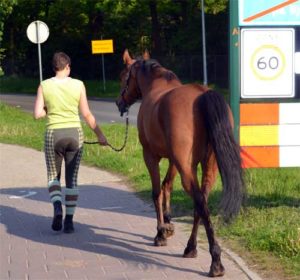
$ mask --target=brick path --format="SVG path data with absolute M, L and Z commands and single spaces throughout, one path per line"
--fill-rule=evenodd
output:
M 81 166 L 79 177 L 80 189 L 80 197 L 75 219 L 75 234 L 55 233 L 50 228 L 52 217 L 52 209 L 45 186 L 46 182 L 46 170 L 44 162 L 43 153 L 17 146 L 0 144 L 0 199 L 1 205 L 0 222 L 0 232 L 1 240 L 0 279 L 30 279 L 106 279 L 113 280 L 170 279 L 174 280 L 193 279 L 208 279 L 207 274 L 210 264 L 210 256 L 206 248 L 198 248 L 198 257 L 194 259 L 185 259 L 181 257 L 188 238 L 187 226 L 175 222 L 176 232 L 174 236 L 168 240 L 168 247 L 153 247 L 153 241 L 156 231 L 156 221 L 153 207 L 136 197 L 134 193 L 117 177 L 98 169 Z M 223 253 L 223 263 L 226 269 L 226 274 L 222 279 L 260 279 L 258 275 L 249 270 L 240 258 L 234 259 Z

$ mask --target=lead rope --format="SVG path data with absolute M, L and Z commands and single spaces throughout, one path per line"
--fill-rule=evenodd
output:
M 128 136 L 129 119 L 128 117 L 129 111 L 127 111 L 126 118 L 126 125 L 125 136 L 123 145 L 119 148 L 117 148 L 113 147 L 109 142 L 107 146 L 108 146 L 113 150 L 117 152 L 118 152 L 122 151 L 125 147 L 127 142 Z M 97 141 L 92 142 L 86 141 L 84 141 L 84 144 L 99 144 L 99 142 Z

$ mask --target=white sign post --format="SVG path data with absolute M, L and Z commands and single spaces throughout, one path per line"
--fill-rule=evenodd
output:
M 295 69 L 294 56 L 295 52 L 294 48 L 295 44 L 295 33 L 293 28 L 278 28 L 274 29 L 270 28 L 247 28 L 241 30 L 241 94 L 242 98 L 274 98 L 285 97 L 287 98 L 295 96 Z
M 49 31 L 48 27 L 44 22 L 40 21 L 35 21 L 31 23 L 30 23 L 27 29 L 27 36 L 29 40 L 33 43 L 38 44 L 38 53 L 39 63 L 40 83 L 43 79 L 42 74 L 42 65 L 41 52 L 41 48 L 40 44 L 46 41 L 49 35 Z

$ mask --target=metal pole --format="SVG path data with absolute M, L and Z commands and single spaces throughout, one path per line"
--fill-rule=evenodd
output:
M 106 91 L 106 87 L 105 82 L 106 84 L 105 75 L 105 71 L 104 60 L 104 56 L 102 53 L 102 67 L 103 81 L 103 89 L 105 93 Z
M 104 56 L 102 53 L 101 57 L 102 55 L 102 69 L 103 83 L 103 91 L 106 92 L 106 87 L 105 72 L 105 67 L 104 60 Z M 101 39 L 102 41 L 103 37 L 101 34 Z
M 204 0 L 201 0 L 201 4 L 202 22 L 202 41 L 203 59 L 203 71 L 204 77 L 203 84 L 206 85 L 208 84 L 207 73 L 207 69 L 206 52 L 206 46 L 205 29 L 205 21 L 204 4 Z
M 229 31 L 230 53 L 230 79 L 229 77 L 230 83 L 229 85 L 230 89 L 230 104 L 234 119 L 235 123 L 234 128 L 234 134 L 237 141 L 239 142 L 239 134 L 240 112 L 240 71 L 239 64 L 240 66 L 239 57 L 239 36 L 240 32 L 238 18 L 238 0 L 230 0 L 229 4 L 230 22 Z
M 43 79 L 42 72 L 42 65 L 41 50 L 41 46 L 39 36 L 39 21 L 34 22 L 36 23 L 36 33 L 38 45 L 38 53 L 39 65 L 39 69 L 40 81 L 41 83 Z

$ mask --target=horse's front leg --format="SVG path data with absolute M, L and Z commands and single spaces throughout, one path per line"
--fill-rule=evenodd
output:
M 159 164 L 160 158 L 153 155 L 145 149 L 143 151 L 144 160 L 148 170 L 151 178 L 152 188 L 152 196 L 155 207 L 157 218 L 157 234 L 154 240 L 155 246 L 167 246 L 167 230 L 164 223 L 163 206 L 163 193 L 161 189 L 160 183 L 160 179 Z
M 174 179 L 177 173 L 177 170 L 174 164 L 169 161 L 169 165 L 168 170 L 162 184 L 163 196 L 163 203 L 164 213 L 163 211 L 165 225 L 167 228 L 167 237 L 172 236 L 174 233 L 174 226 L 171 222 L 171 207 L 170 203 L 171 195 L 173 189 L 173 185 Z

